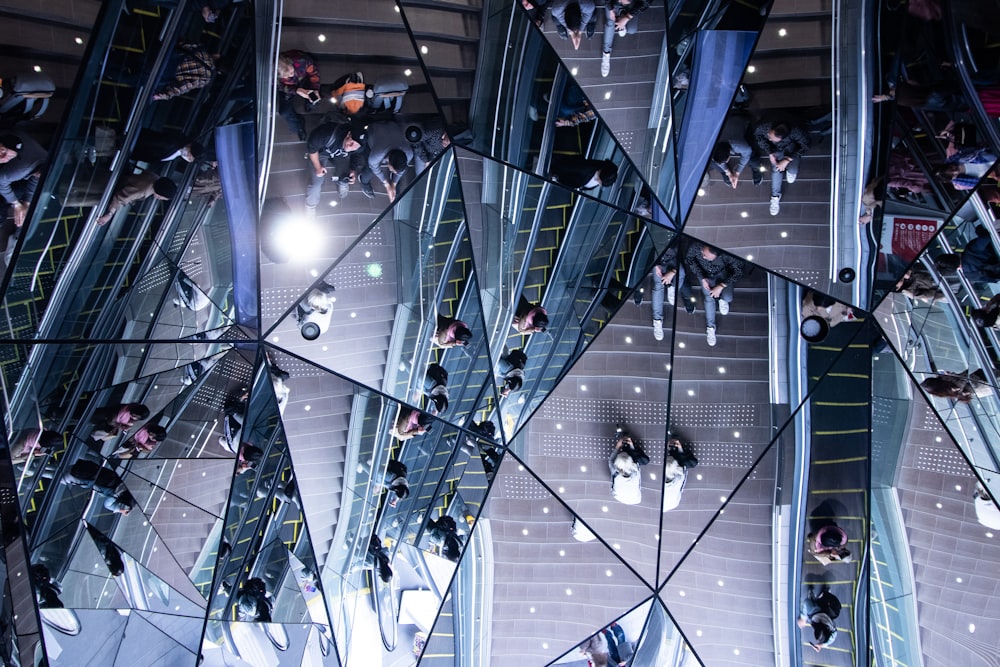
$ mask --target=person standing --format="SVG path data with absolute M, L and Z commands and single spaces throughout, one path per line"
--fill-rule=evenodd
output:
M 837 629 L 834 621 L 839 615 L 841 608 L 841 603 L 825 584 L 821 589 L 819 596 L 814 595 L 813 586 L 808 585 L 808 594 L 802 604 L 802 608 L 797 623 L 800 628 L 811 628 L 813 632 L 813 640 L 808 642 L 817 653 L 835 641 L 837 634 Z
M 726 254 L 722 254 L 718 249 L 706 244 L 695 242 L 690 245 L 685 257 L 685 263 L 692 276 L 699 282 L 703 294 L 706 319 L 706 338 L 709 346 L 716 346 L 716 307 L 721 315 L 727 315 L 734 295 L 733 286 L 743 275 L 745 263 L 741 260 Z

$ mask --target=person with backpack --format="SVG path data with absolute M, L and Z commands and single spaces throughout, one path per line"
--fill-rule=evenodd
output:
M 808 585 L 808 594 L 802 604 L 801 614 L 796 622 L 800 628 L 812 628 L 814 638 L 809 643 L 817 653 L 834 642 L 837 635 L 837 629 L 834 620 L 839 616 L 841 609 L 841 602 L 830 590 L 828 586 L 823 585 L 818 596 L 814 593 L 813 585 Z
M 345 169 L 340 169 L 333 177 L 337 180 L 340 198 L 347 198 L 350 187 L 367 167 L 362 148 L 364 134 L 358 131 L 349 123 L 323 123 L 308 134 L 307 155 L 310 165 L 310 182 L 306 194 L 306 213 L 308 217 L 314 217 L 319 203 L 325 178 L 334 167 L 334 160 L 341 158 L 349 158 Z

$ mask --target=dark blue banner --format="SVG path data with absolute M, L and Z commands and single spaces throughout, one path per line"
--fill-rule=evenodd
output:
M 755 31 L 700 31 L 697 36 L 689 88 L 678 144 L 678 166 L 681 220 L 685 219 L 692 205 L 716 140 L 730 107 L 735 91 L 741 80 L 757 36 Z
M 237 323 L 254 331 L 258 325 L 258 304 L 259 280 L 257 239 L 258 217 L 258 202 L 255 146 L 256 142 L 253 123 L 248 122 L 218 127 L 215 132 L 215 147 L 219 164 L 218 168 L 227 212 L 232 246 L 234 298 Z

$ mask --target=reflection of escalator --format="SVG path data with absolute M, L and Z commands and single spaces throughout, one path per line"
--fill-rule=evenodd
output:
M 859 576 L 866 552 L 868 525 L 869 452 L 871 376 L 871 352 L 866 338 L 867 326 L 860 322 L 842 324 L 832 329 L 825 343 L 810 345 L 807 367 L 811 381 L 830 369 L 816 386 L 810 399 L 811 457 L 809 472 L 809 533 L 813 534 L 823 526 L 835 523 L 847 533 L 852 562 L 830 564 L 825 567 L 807 553 L 803 554 L 803 584 L 827 585 L 844 606 L 837 620 L 838 636 L 834 644 L 818 655 L 806 644 L 802 650 L 805 664 L 853 665 L 855 654 L 867 650 L 862 639 L 854 635 L 855 601 L 859 599 Z M 805 630 L 802 638 L 807 642 L 812 639 Z

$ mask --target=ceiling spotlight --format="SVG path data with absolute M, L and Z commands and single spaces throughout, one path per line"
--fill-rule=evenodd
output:
M 326 36 L 323 34 L 319 34 L 317 37 L 318 41 L 323 42 L 327 41 L 326 40 Z
M 632 338 L 629 336 L 628 335 L 625 339 L 625 341 L 627 344 L 631 344 L 632 342 Z
M 687 389 L 687 394 L 692 397 L 695 395 L 695 391 L 693 389 L 689 389 L 688 391 Z
M 752 74 L 756 72 L 756 67 L 753 65 L 749 65 L 747 68 L 747 72 Z
M 580 390 L 586 392 L 587 390 L 587 385 L 581 385 Z
M 420 48 L 420 52 L 425 55 L 428 54 L 429 50 L 427 46 L 423 44 Z
M 571 75 L 575 77 L 578 73 L 578 69 L 577 67 L 573 67 L 570 71 Z
M 529 532 L 526 528 L 524 529 L 522 529 L 522 535 L 526 536 L 530 533 Z
M 81 37 L 76 37 L 74 40 L 76 44 L 81 45 L 85 42 L 84 41 Z
M 703 188 L 699 188 L 697 192 L 697 194 L 700 198 L 701 197 L 705 196 L 706 192 Z
M 749 213 L 746 211 L 741 211 L 740 213 L 740 217 L 744 219 L 748 218 L 749 217 Z
M 787 30 L 784 28 L 780 28 L 778 31 L 778 36 L 783 37 L 787 36 Z
M 408 77 L 412 75 L 412 70 L 408 68 L 403 71 L 404 75 Z
M 606 100 L 610 100 L 611 98 L 611 91 L 607 91 L 606 93 L 605 91 L 604 98 Z
M 781 239 L 782 238 L 786 238 L 788 237 L 788 233 L 786 231 L 782 231 L 780 234 Z
M 557 423 L 556 425 L 556 429 L 558 430 L 562 430 L 562 428 L 563 428 L 561 423 Z

